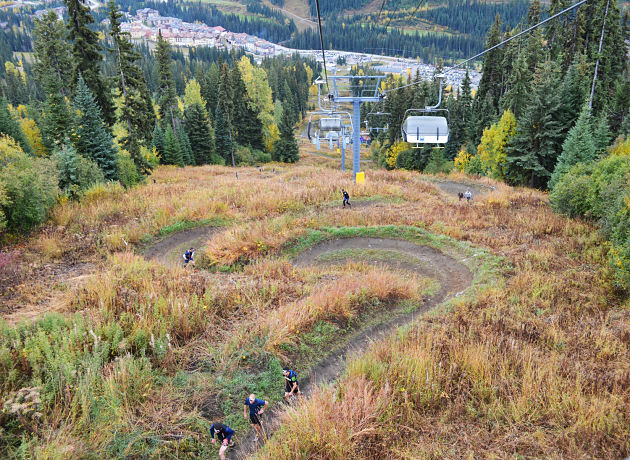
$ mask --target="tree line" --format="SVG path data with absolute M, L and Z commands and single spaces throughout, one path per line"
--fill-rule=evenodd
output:
M 389 77 L 387 85 L 392 88 L 418 80 L 419 84 L 389 94 L 384 104 L 391 130 L 379 136 L 374 148 L 378 161 L 387 168 L 404 168 L 438 172 L 456 168 L 468 173 L 487 176 L 513 184 L 550 190 L 550 200 L 554 209 L 565 214 L 593 219 L 601 224 L 603 232 L 611 240 L 611 263 L 621 286 L 630 287 L 630 220 L 626 203 L 630 196 L 630 56 L 630 19 L 627 11 L 622 16 L 617 1 L 611 1 L 606 12 L 607 0 L 597 0 L 581 6 L 577 10 L 486 54 L 483 58 L 481 80 L 477 91 L 472 91 L 468 74 L 459 89 L 449 95 L 444 105 L 449 111 L 450 139 L 443 150 L 430 146 L 415 150 L 401 140 L 400 128 L 406 108 L 419 108 L 436 103 L 438 86 L 436 82 L 421 82 L 418 76 L 407 79 Z M 525 22 L 515 28 L 505 27 L 498 14 L 489 30 L 485 46 L 489 48 L 514 35 L 521 29 L 537 23 L 544 14 L 552 14 L 569 6 L 564 0 L 553 0 L 545 13 L 539 0 L 531 3 Z
M 102 183 L 116 181 L 128 187 L 142 181 L 156 165 L 255 164 L 273 160 L 291 162 L 298 160 L 298 150 L 292 127 L 306 114 L 309 87 L 320 66 L 297 56 L 268 59 L 257 65 L 241 52 L 224 52 L 208 49 L 193 49 L 186 55 L 180 50 L 171 50 L 169 43 L 160 36 L 154 51 L 145 45 L 135 47 L 121 28 L 122 14 L 112 0 L 108 6 L 109 23 L 105 36 L 95 30 L 90 9 L 79 0 L 66 0 L 68 19 L 64 22 L 51 12 L 33 24 L 33 65 L 7 60 L 6 74 L 0 83 L 0 230 L 24 231 L 42 222 L 53 203 L 61 196 L 80 198 L 87 189 Z

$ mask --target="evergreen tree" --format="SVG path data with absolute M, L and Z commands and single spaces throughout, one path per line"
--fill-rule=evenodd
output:
M 534 80 L 534 88 L 529 102 L 517 124 L 517 133 L 512 139 L 507 149 L 508 172 L 506 177 L 510 182 L 518 184 L 526 184 L 530 186 L 544 188 L 554 168 L 560 146 L 564 137 L 564 129 L 561 116 L 562 111 L 560 99 L 558 92 L 559 80 L 559 68 L 551 63 L 546 63 L 537 70 Z
M 172 63 L 172 59 L 170 50 L 170 46 L 167 41 L 163 39 L 160 31 L 158 35 L 158 40 L 156 57 L 158 65 L 159 81 L 158 89 L 160 116 L 162 120 L 168 121 L 175 132 L 178 126 L 179 113 L 175 88 L 175 84 L 171 67 Z
M 196 103 L 186 108 L 184 116 L 184 126 L 189 139 L 192 152 L 195 160 L 195 164 L 200 165 L 211 163 L 214 152 L 214 143 L 212 138 L 206 113 L 204 108 L 200 104 Z
M 74 109 L 77 113 L 73 135 L 74 146 L 79 154 L 95 162 L 99 167 L 107 180 L 118 180 L 117 153 L 111 136 L 104 124 L 100 108 L 83 78 L 79 75 L 76 94 L 74 101 Z
M 140 145 L 148 145 L 152 128 L 155 124 L 155 116 L 152 103 L 142 70 L 136 63 L 142 56 L 135 51 L 126 33 L 121 32 L 120 21 L 122 15 L 118 10 L 115 3 L 111 0 L 109 4 L 110 33 L 114 45 L 112 51 L 116 62 L 117 70 L 116 78 L 118 89 L 122 97 L 120 113 L 120 120 L 126 128 L 127 132 L 122 141 L 123 146 L 130 154 L 139 171 L 146 173 L 150 170 L 150 166 L 140 153 Z
M 290 114 L 285 109 L 283 116 L 279 129 L 280 129 L 280 137 L 274 145 L 274 148 L 272 152 L 272 159 L 275 161 L 280 161 L 290 163 L 296 163 L 299 159 L 299 147 L 294 135 L 293 126 L 290 118 Z
M 501 110 L 510 109 L 516 117 L 520 116 L 526 104 L 530 89 L 531 72 L 528 67 L 525 53 L 520 53 L 512 72 L 508 79 L 507 89 L 501 100 Z
M 219 98 L 217 103 L 217 107 L 221 107 L 221 112 L 226 124 L 226 130 L 232 135 L 234 131 L 234 92 L 229 69 L 227 64 L 223 64 L 221 71 L 221 81 L 219 89 Z
M 18 121 L 13 117 L 8 108 L 7 100 L 3 98 L 0 101 L 0 134 L 5 134 L 10 137 L 19 144 L 23 151 L 32 155 L 32 149 L 23 132 Z
M 162 163 L 171 165 L 184 166 L 184 162 L 183 153 L 178 140 L 177 136 L 173 130 L 172 126 L 168 123 L 165 132 L 165 140 L 164 153 L 162 157 Z
M 215 139 L 216 153 L 223 158 L 230 164 L 232 164 L 232 160 L 233 148 L 231 136 L 228 127 L 227 123 L 223 115 L 221 104 L 217 104 L 215 115 Z
M 202 96 L 206 102 L 206 109 L 210 117 L 213 118 L 215 113 L 218 102 L 219 89 L 221 81 L 220 75 L 221 76 L 220 68 L 214 61 L 206 75 L 205 83 L 202 87 Z
M 486 53 L 483 59 L 482 72 L 482 76 L 480 81 L 476 99 L 483 101 L 489 96 L 494 108 L 498 108 L 500 98 L 502 91 L 502 77 L 503 73 L 502 69 L 503 53 L 502 48 L 497 48 Z M 488 33 L 488 37 L 486 43 L 486 49 L 494 46 L 502 41 L 501 22 L 500 16 L 497 14 L 494 22 Z
M 42 121 L 42 130 L 45 144 L 48 150 L 52 150 L 56 147 L 61 147 L 66 143 L 69 134 L 71 130 L 72 120 L 65 97 L 62 93 L 61 82 L 50 74 L 47 78 L 48 81 L 46 85 L 49 90 L 44 106 L 45 115 Z
M 177 140 L 181 150 L 182 154 L 182 160 L 184 165 L 195 165 L 195 161 L 189 139 L 185 129 L 179 129 L 177 132 Z
M 611 139 L 611 135 L 605 109 L 592 121 L 593 127 L 593 140 L 596 155 L 604 155 L 608 146 L 609 146 Z
M 68 31 L 68 37 L 72 44 L 73 81 L 77 82 L 80 74 L 96 99 L 106 123 L 111 126 L 115 121 L 115 113 L 110 90 L 105 78 L 100 72 L 100 65 L 103 59 L 98 41 L 98 33 L 88 26 L 94 22 L 89 7 L 80 0 L 64 0 L 69 18 L 67 23 Z
M 63 21 L 58 19 L 57 14 L 51 10 L 41 20 L 36 18 L 33 33 L 34 56 L 35 62 L 34 67 L 35 77 L 47 96 L 53 92 L 59 92 L 62 97 L 69 97 L 72 83 L 71 47 L 65 39 L 65 27 Z
M 550 189 L 553 189 L 563 175 L 567 173 L 571 167 L 579 163 L 584 163 L 594 161 L 596 154 L 596 146 L 593 137 L 593 129 L 591 117 L 589 112 L 588 105 L 585 105 L 575 125 L 569 132 L 562 146 L 562 150 L 548 185 Z
M 152 135 L 152 148 L 155 148 L 159 156 L 163 158 L 165 154 L 165 134 L 163 130 L 158 123 L 156 123 Z

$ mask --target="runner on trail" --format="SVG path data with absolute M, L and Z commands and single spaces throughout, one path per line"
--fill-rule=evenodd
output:
M 219 451 L 219 456 L 221 460 L 226 460 L 225 453 L 229 447 L 233 447 L 234 443 L 231 439 L 235 432 L 234 430 L 227 426 L 221 423 L 214 423 L 210 428 L 210 433 L 212 440 L 213 445 L 216 441 L 214 437 L 215 433 L 218 439 L 222 444 Z
M 466 190 L 465 194 L 464 195 L 467 200 L 467 202 L 471 202 L 470 201 L 472 198 L 472 194 L 470 190 Z
M 194 248 L 191 247 L 191 248 L 184 253 L 183 257 L 185 261 L 185 266 L 186 266 L 190 263 L 188 262 L 193 262 L 194 264 Z
M 244 407 L 244 418 L 247 419 L 248 417 L 247 412 L 249 407 L 249 417 L 251 426 L 255 428 L 257 433 L 255 440 L 256 442 L 259 437 L 264 437 L 264 434 L 262 421 L 259 416 L 263 413 L 265 408 L 268 404 L 268 402 L 263 400 L 257 399 L 253 393 L 245 400 Z
M 347 203 L 351 208 L 351 202 L 350 204 L 349 197 L 350 199 L 348 192 L 344 189 L 342 189 L 343 201 L 343 205 L 344 209 Z
M 285 392 L 284 399 L 288 402 L 292 395 L 300 395 L 299 384 L 297 378 L 297 373 L 294 371 L 287 368 L 284 368 L 282 372 L 285 380 Z

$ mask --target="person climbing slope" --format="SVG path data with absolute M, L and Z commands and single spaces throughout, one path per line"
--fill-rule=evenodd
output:
M 287 368 L 284 368 L 282 372 L 285 380 L 285 392 L 284 399 L 288 402 L 290 398 L 294 395 L 300 395 L 299 384 L 297 378 L 297 373 L 294 371 Z
M 466 190 L 465 194 L 464 195 L 468 203 L 472 198 L 472 194 L 470 190 Z
M 247 420 L 248 416 L 247 412 L 249 407 L 249 417 L 251 426 L 256 429 L 257 435 L 254 441 L 257 441 L 259 437 L 264 437 L 263 425 L 260 416 L 264 411 L 265 408 L 268 404 L 268 402 L 263 400 L 257 399 L 253 393 L 245 400 L 244 407 L 244 418 Z
M 347 203 L 350 208 L 351 206 L 351 204 L 349 200 L 349 196 L 348 192 L 344 189 L 342 189 L 343 201 L 343 205 L 344 209 Z
M 219 452 L 219 456 L 221 460 L 226 460 L 225 452 L 227 451 L 228 447 L 233 447 L 234 443 L 231 439 L 235 432 L 234 430 L 227 426 L 221 423 L 214 423 L 210 428 L 210 433 L 212 440 L 213 445 L 216 441 L 214 437 L 215 433 L 217 435 L 217 439 L 221 442 L 221 446 Z
M 194 248 L 191 247 L 191 248 L 184 253 L 183 257 L 185 261 L 185 266 L 187 266 L 190 262 L 194 263 Z

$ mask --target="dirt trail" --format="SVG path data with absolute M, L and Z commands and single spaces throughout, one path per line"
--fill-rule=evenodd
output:
M 473 195 L 473 199 L 477 196 L 489 193 L 493 189 L 491 186 L 477 183 L 469 183 L 447 180 L 438 180 L 440 179 L 430 182 L 438 187 L 442 192 L 456 198 L 459 192 L 464 192 L 469 189 Z
M 365 350 L 368 346 L 401 326 L 412 323 L 421 315 L 450 298 L 457 295 L 469 287 L 472 281 L 472 275 L 466 266 L 449 256 L 433 248 L 419 245 L 403 240 L 376 238 L 350 238 L 326 241 L 300 254 L 293 262 L 298 268 L 313 265 L 322 265 L 318 257 L 330 252 L 348 249 L 371 249 L 396 251 L 419 260 L 420 265 L 411 265 L 401 261 L 379 262 L 396 269 L 407 269 L 438 281 L 441 289 L 425 300 L 421 307 L 412 312 L 394 316 L 391 320 L 378 324 L 358 333 L 345 345 L 334 351 L 325 360 L 310 371 L 309 375 L 300 379 L 300 387 L 305 396 L 309 395 L 314 386 L 335 381 L 345 370 L 347 357 Z M 258 446 L 253 440 L 253 435 L 251 431 L 240 439 L 236 449 L 227 456 L 231 459 L 244 459 L 255 453 Z M 279 413 L 284 409 L 280 403 L 275 410 L 269 411 L 265 417 L 266 431 L 271 434 L 276 427 Z
M 144 256 L 148 259 L 156 260 L 167 266 L 183 265 L 183 260 L 182 256 L 186 250 L 191 247 L 198 249 L 215 233 L 220 229 L 216 227 L 203 226 L 175 233 L 160 240 L 154 243 L 144 251 Z

